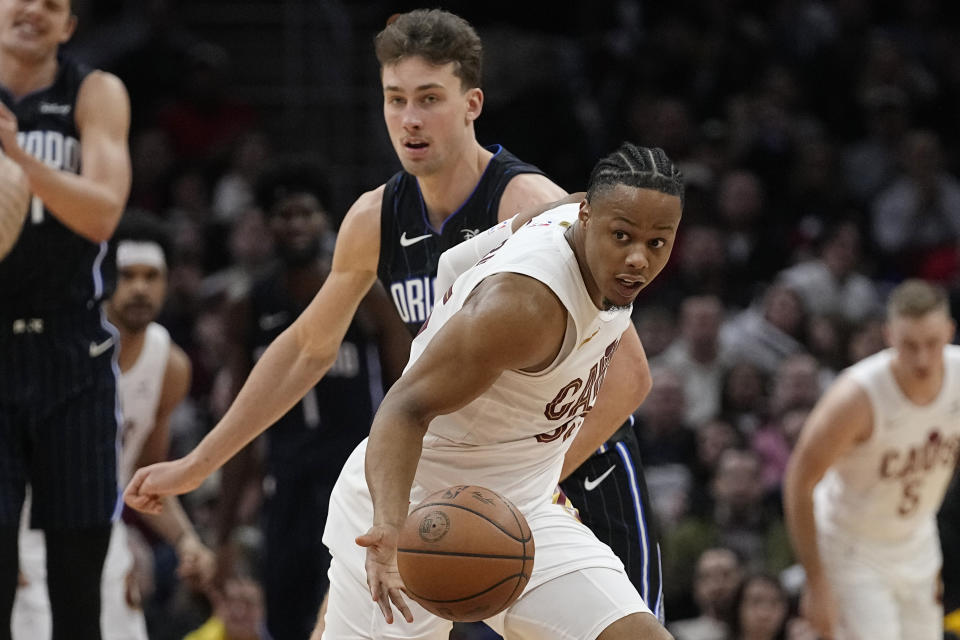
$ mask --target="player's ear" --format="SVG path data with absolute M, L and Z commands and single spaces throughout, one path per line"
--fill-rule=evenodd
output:
M 477 87 L 466 90 L 465 94 L 467 105 L 466 117 L 469 122 L 476 120 L 480 115 L 482 111 L 484 96 L 482 90 Z
M 579 207 L 578 218 L 582 225 L 586 226 L 586 225 L 590 218 L 591 213 L 589 201 L 585 197 L 580 203 Z
M 71 13 L 68 19 L 63 32 L 59 40 L 59 44 L 63 44 L 70 40 L 76 30 L 78 19 L 75 14 Z

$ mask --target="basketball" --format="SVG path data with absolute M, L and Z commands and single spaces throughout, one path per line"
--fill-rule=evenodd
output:
M 428 611 L 449 620 L 464 622 L 478 621 L 493 616 L 511 604 L 520 596 L 530 577 L 534 560 L 534 543 L 532 533 L 524 517 L 513 504 L 493 491 L 482 487 L 464 485 L 450 487 L 430 495 L 411 511 L 400 534 L 398 549 L 398 566 L 407 594 Z

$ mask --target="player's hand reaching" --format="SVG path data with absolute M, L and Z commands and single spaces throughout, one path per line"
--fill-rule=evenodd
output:
M 171 461 L 158 463 L 138 469 L 124 491 L 124 500 L 128 506 L 144 513 L 159 514 L 162 510 L 162 498 L 169 495 L 178 495 L 190 492 L 199 487 L 206 475 L 197 470 L 187 457 Z
M 397 565 L 397 546 L 399 533 L 396 527 L 381 524 L 372 526 L 366 533 L 356 538 L 356 543 L 366 548 L 366 562 L 367 582 L 373 600 L 377 602 L 388 625 L 393 623 L 392 601 L 407 622 L 413 622 L 413 616 L 401 593 L 404 587 Z
M 825 578 L 820 577 L 815 579 L 808 579 L 805 591 L 800 601 L 800 612 L 810 623 L 819 636 L 825 640 L 833 640 L 834 633 L 839 617 L 838 609 L 831 589 Z

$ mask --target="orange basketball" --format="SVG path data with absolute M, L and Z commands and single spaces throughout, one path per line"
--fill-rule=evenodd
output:
M 467 622 L 488 618 L 503 610 L 518 598 L 529 580 L 534 560 L 534 543 L 531 531 L 523 515 L 507 500 L 491 490 L 476 486 L 460 485 L 437 491 L 412 509 L 400 534 L 398 549 L 398 565 L 407 593 L 427 610 L 445 619 Z

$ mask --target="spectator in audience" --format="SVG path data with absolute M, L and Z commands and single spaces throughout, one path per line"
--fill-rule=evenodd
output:
M 678 621 L 670 625 L 669 629 L 677 640 L 728 640 L 727 622 L 732 604 L 743 575 L 741 563 L 735 552 L 722 546 L 704 550 L 698 559 L 693 578 L 693 596 L 699 615 L 696 617 Z

